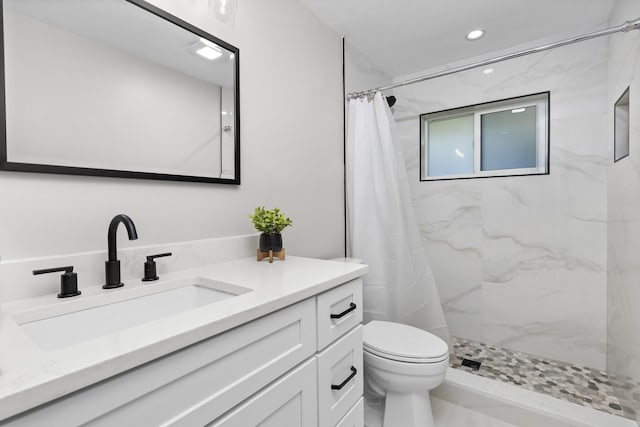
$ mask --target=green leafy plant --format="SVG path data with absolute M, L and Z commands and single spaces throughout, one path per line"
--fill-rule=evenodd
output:
M 279 208 L 275 208 L 271 210 L 266 209 L 260 206 L 255 208 L 253 216 L 250 213 L 249 217 L 254 225 L 255 229 L 265 234 L 279 234 L 285 227 L 292 225 L 292 220 L 280 212 Z

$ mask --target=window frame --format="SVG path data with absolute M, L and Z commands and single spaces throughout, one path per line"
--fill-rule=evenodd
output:
M 421 114 L 419 118 L 420 134 L 419 146 L 420 156 L 420 164 L 419 175 L 420 181 L 431 181 L 516 176 L 546 175 L 550 174 L 550 109 L 551 91 L 530 94 L 508 98 L 439 111 Z M 481 171 L 481 115 L 527 107 L 536 106 L 536 127 L 537 131 L 536 152 L 536 166 L 529 168 L 505 169 Z M 474 119 L 474 172 L 467 174 L 457 174 L 428 177 L 428 123 L 436 120 L 449 119 L 472 115 Z M 546 114 L 540 114 L 543 110 Z

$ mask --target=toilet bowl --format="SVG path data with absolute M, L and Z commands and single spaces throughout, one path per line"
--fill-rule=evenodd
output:
M 442 339 L 421 329 L 402 324 L 380 321 L 370 321 L 363 330 L 364 366 L 365 383 L 367 394 L 384 399 L 383 427 L 432 427 L 434 424 L 428 392 L 443 382 L 448 363 L 448 346 Z

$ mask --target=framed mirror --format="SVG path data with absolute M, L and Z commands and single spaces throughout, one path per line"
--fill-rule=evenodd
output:
M 3 114 L 0 153 L 0 170 L 234 184 L 240 183 L 239 49 L 141 0 L 0 0 L 2 4 L 3 45 Z

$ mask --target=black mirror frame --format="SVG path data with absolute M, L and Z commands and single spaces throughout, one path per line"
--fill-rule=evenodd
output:
M 5 81 L 4 34 L 4 0 L 0 0 L 0 124 L 0 171 L 27 172 L 73 175 L 110 177 L 175 181 L 223 184 L 240 185 L 240 90 L 239 49 L 232 45 L 218 38 L 143 0 L 124 0 L 129 3 L 157 16 L 199 36 L 209 40 L 233 53 L 235 58 L 234 75 L 235 86 L 234 103 L 235 107 L 234 118 L 235 131 L 234 136 L 234 178 L 227 179 L 187 175 L 168 174 L 93 168 L 9 162 L 7 156 L 7 145 Z

